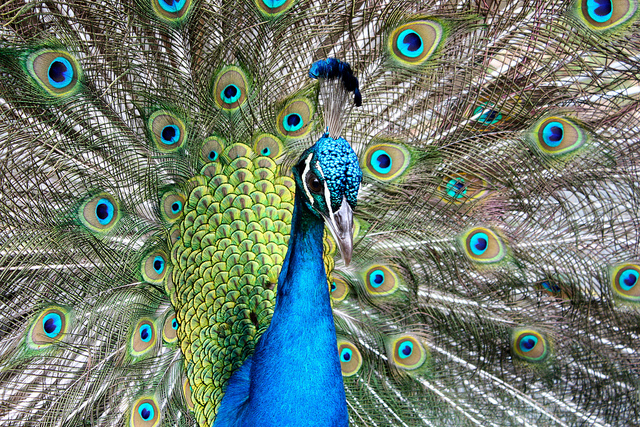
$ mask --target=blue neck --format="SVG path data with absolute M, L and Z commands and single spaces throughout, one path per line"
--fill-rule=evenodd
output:
M 296 307 L 303 304 L 317 303 L 326 300 L 331 313 L 330 300 L 327 286 L 318 286 L 319 283 L 327 283 L 327 278 L 324 266 L 323 253 L 324 222 L 313 214 L 302 200 L 298 190 L 295 197 L 291 228 L 291 234 L 288 249 L 278 281 L 277 298 L 274 319 L 279 310 L 286 310 L 290 307 Z M 319 309 L 328 308 L 324 304 L 313 304 L 313 309 Z
M 323 261 L 323 245 L 324 223 L 310 211 L 302 200 L 302 191 L 296 191 L 291 236 L 288 250 L 279 279 L 276 305 L 270 326 L 258 342 L 251 362 L 249 396 L 244 409 L 242 425 L 283 426 L 302 424 L 312 426 L 348 426 L 348 418 L 345 395 L 337 349 L 336 336 L 325 269 Z

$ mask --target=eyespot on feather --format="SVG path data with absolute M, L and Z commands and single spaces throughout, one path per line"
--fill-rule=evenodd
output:
M 194 404 L 192 398 L 192 393 L 190 384 L 188 379 L 183 380 L 183 393 L 187 406 L 190 411 L 194 411 Z
M 165 277 L 169 268 L 168 257 L 163 251 L 153 251 L 146 255 L 141 264 L 141 273 L 145 281 L 156 284 L 163 283 Z
M 444 33 L 443 27 L 439 22 L 431 20 L 419 20 L 401 25 L 392 31 L 388 40 L 388 49 L 392 58 L 401 64 L 413 66 L 420 65 L 429 59 L 439 47 L 442 41 Z
M 497 234 L 487 228 L 481 227 L 477 227 L 468 231 L 462 235 L 461 240 L 464 252 L 468 259 L 474 262 L 484 264 L 500 262 L 504 257 L 506 253 L 506 249 Z
M 553 280 L 543 280 L 537 284 L 537 287 L 548 295 L 555 297 L 560 297 L 563 291 L 561 286 Z
M 225 110 L 231 111 L 235 110 L 239 107 L 247 100 L 248 88 L 248 81 L 245 74 L 240 68 L 234 66 L 230 66 L 223 69 L 218 75 L 215 80 L 213 92 L 214 98 L 217 106 Z
M 201 155 L 202 159 L 206 162 L 213 162 L 217 161 L 224 150 L 225 146 L 224 141 L 220 138 L 216 136 L 211 136 L 206 139 L 203 144 L 201 150 Z
M 136 400 L 131 410 L 130 427 L 155 427 L 159 425 L 161 416 L 159 406 L 155 398 L 151 396 L 144 396 Z
M 260 156 L 265 156 L 269 157 L 273 159 L 280 157 L 284 150 L 284 146 L 280 140 L 274 136 L 270 134 L 260 134 L 254 138 L 253 150 L 256 154 Z
M 494 109 L 494 105 L 490 103 L 485 103 L 475 108 L 473 112 L 472 117 L 476 122 L 481 124 L 485 126 L 489 126 L 498 123 L 502 120 L 503 116 L 498 110 Z
M 69 323 L 69 312 L 64 308 L 57 306 L 51 306 L 40 313 L 33 323 L 29 331 L 28 345 L 33 349 L 40 349 L 59 341 L 64 337 L 67 331 Z
M 373 296 L 387 296 L 393 294 L 398 290 L 400 281 L 397 274 L 387 266 L 381 265 L 372 265 L 364 272 L 364 278 L 366 291 Z
M 613 29 L 630 23 L 633 18 L 637 16 L 638 8 L 638 0 L 578 0 L 576 3 L 576 13 L 579 19 L 589 28 L 596 31 L 604 31 Z
M 391 352 L 390 359 L 396 366 L 406 370 L 414 370 L 420 368 L 425 362 L 427 358 L 427 352 L 417 338 L 411 335 L 403 335 L 391 340 L 390 348 Z
M 345 340 L 338 340 L 338 351 L 341 367 L 342 375 L 345 377 L 349 377 L 357 374 L 361 367 L 363 362 L 361 354 L 355 345 Z
M 114 228 L 121 216 L 119 205 L 115 198 L 106 192 L 102 192 L 92 197 L 82 204 L 78 212 L 81 223 L 87 227 L 91 231 L 98 233 L 108 232 Z
M 567 119 L 553 116 L 545 119 L 539 122 L 534 126 L 532 138 L 536 148 L 543 153 L 550 156 L 560 156 L 574 151 L 583 146 L 587 139 L 586 132 L 578 125 Z
M 173 313 L 166 317 L 163 327 L 162 333 L 164 341 L 168 343 L 175 343 L 177 340 L 177 334 L 178 324 L 175 313 Z
M 172 229 L 169 235 L 169 242 L 172 244 L 170 245 L 175 245 L 181 237 L 181 232 L 179 228 L 176 228 Z
M 164 110 L 153 112 L 148 121 L 148 125 L 153 140 L 157 149 L 162 152 L 174 152 L 181 148 L 185 143 L 187 136 L 187 131 L 184 122 L 174 114 Z
M 452 173 L 446 175 L 438 189 L 444 195 L 443 200 L 459 204 L 468 202 L 482 198 L 487 195 L 488 191 L 487 189 L 488 185 L 487 181 L 480 177 L 462 172 L 460 173 Z
M 640 303 L 640 265 L 633 263 L 626 263 L 612 268 L 610 274 L 611 279 L 610 283 L 615 296 L 622 300 L 634 303 Z
M 337 277 L 334 275 L 330 285 L 330 295 L 333 301 L 338 302 L 344 300 L 348 294 L 349 290 L 347 283 L 341 278 Z
M 307 99 L 302 98 L 298 98 L 289 102 L 280 112 L 277 117 L 277 128 L 280 134 L 287 138 L 299 138 L 305 136 L 311 129 L 311 118 L 314 113 L 314 109 L 312 105 Z
M 278 16 L 282 14 L 292 7 L 296 0 L 255 0 L 255 3 L 259 11 L 266 17 L 272 18 Z
M 392 181 L 402 176 L 407 169 L 411 161 L 411 156 L 409 151 L 404 147 L 400 145 L 388 143 L 379 143 L 369 146 L 365 152 L 362 163 L 362 168 L 365 173 L 381 181 Z
M 173 222 L 182 216 L 186 201 L 186 197 L 182 194 L 176 191 L 170 191 L 162 195 L 161 201 L 161 211 L 163 219 L 169 222 Z
M 533 330 L 528 329 L 524 330 L 518 330 L 513 333 L 512 340 L 512 352 L 514 356 L 522 360 L 530 362 L 540 362 L 547 358 L 549 354 L 548 342 L 541 334 Z
M 140 319 L 135 326 L 131 336 L 131 355 L 135 357 L 143 355 L 155 345 L 157 338 L 156 328 L 152 320 L 147 318 Z
M 66 51 L 45 49 L 35 52 L 28 56 L 26 63 L 27 70 L 29 74 L 37 84 L 49 94 L 55 97 L 64 97 L 69 96 L 77 92 L 80 86 L 79 82 L 82 75 L 82 70 L 77 60 Z
M 188 15 L 192 7 L 192 0 L 151 0 L 152 7 L 156 15 L 163 20 L 167 22 L 177 23 L 183 21 Z

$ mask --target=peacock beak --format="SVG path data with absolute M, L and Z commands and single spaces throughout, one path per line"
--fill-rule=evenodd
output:
M 349 265 L 352 257 L 353 245 L 353 212 L 345 196 L 343 198 L 342 203 L 339 209 L 331 215 L 324 216 L 324 220 L 332 234 L 340 249 L 345 265 Z

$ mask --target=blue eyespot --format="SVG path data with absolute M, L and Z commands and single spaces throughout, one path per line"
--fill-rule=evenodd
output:
M 268 8 L 273 9 L 280 7 L 285 4 L 287 0 L 262 0 L 263 4 L 268 7 Z
M 271 149 L 270 151 L 269 147 L 266 147 L 262 149 L 261 154 L 265 156 L 269 156 L 271 153 Z
M 465 182 L 464 178 L 456 178 L 458 179 L 453 179 L 448 182 L 446 186 L 447 195 L 453 198 L 460 199 L 464 197 L 467 193 L 467 189 L 463 182 Z
M 485 125 L 489 125 L 494 124 L 498 122 L 502 119 L 502 114 L 495 110 L 491 109 L 490 110 L 486 104 L 476 108 L 474 111 L 473 116 L 482 113 L 478 119 L 477 117 L 478 122 Z
M 240 89 L 234 84 L 228 84 L 221 92 L 221 99 L 226 103 L 231 104 L 235 102 L 240 98 L 242 94 Z
M 55 88 L 59 89 L 67 86 L 71 83 L 74 76 L 73 68 L 71 64 L 68 60 L 63 57 L 57 57 L 49 66 L 47 75 L 49 83 Z
M 138 409 L 138 412 L 143 421 L 148 421 L 153 419 L 155 415 L 154 406 L 149 403 L 144 402 L 146 403 L 141 404 Z
M 162 130 L 161 135 L 161 139 L 164 144 L 168 145 L 172 145 L 180 141 L 180 130 L 178 126 L 174 125 L 166 125 Z
M 383 271 L 379 269 L 377 269 L 370 273 L 369 278 L 370 283 L 373 288 L 377 288 L 381 286 L 384 283 L 385 279 L 385 275 Z
M 62 307 L 50 307 L 40 314 L 31 327 L 29 333 L 29 337 L 26 344 L 33 349 L 41 349 L 55 342 L 59 341 L 63 338 L 67 328 L 67 323 L 70 319 L 67 312 Z
M 161 284 L 165 279 L 165 275 L 167 268 L 167 256 L 164 252 L 156 251 L 147 254 L 143 259 L 140 265 L 140 272 L 144 280 L 150 283 Z
M 478 232 L 471 237 L 470 244 L 471 251 L 476 255 L 481 255 L 487 250 L 488 246 L 489 238 L 486 234 L 482 232 Z
M 219 155 L 216 151 L 213 150 L 209 152 L 208 156 L 209 160 L 214 161 L 218 159 Z
M 153 336 L 151 326 L 147 324 L 142 324 L 144 325 L 140 326 L 139 331 L 140 337 L 143 342 L 149 342 Z
M 295 2 L 295 0 L 256 0 L 256 4 L 261 13 L 269 17 L 274 17 L 280 15 L 289 9 Z
M 398 336 L 393 342 L 392 360 L 400 369 L 413 370 L 420 368 L 426 360 L 428 356 L 428 352 L 424 349 L 419 341 L 416 337 L 410 335 Z
M 153 261 L 153 268 L 155 272 L 159 275 L 163 273 L 165 266 L 165 262 L 164 258 L 160 256 L 156 256 Z
M 48 338 L 53 338 L 57 337 L 61 330 L 62 326 L 62 319 L 60 315 L 56 313 L 50 313 L 43 317 L 43 329 Z
M 171 323 L 172 329 L 177 330 L 178 328 L 178 324 L 177 319 L 174 318 L 172 321 L 172 325 Z
M 359 350 L 352 344 L 348 342 L 339 340 L 338 343 L 338 347 L 339 357 L 341 364 L 342 375 L 346 377 L 355 375 L 361 368 L 363 360 Z
M 330 287 L 331 292 L 334 292 L 337 288 L 336 284 L 332 280 Z
M 406 341 L 400 343 L 398 349 L 398 354 L 401 359 L 405 359 L 409 357 L 413 352 L 413 348 L 414 348 L 413 344 L 410 340 L 406 340 Z
M 543 288 L 552 293 L 558 293 L 562 290 L 561 289 L 557 284 L 548 282 L 549 281 L 545 281 L 541 283 L 541 284 Z
M 310 131 L 314 109 L 313 105 L 307 98 L 299 98 L 291 101 L 284 106 L 279 112 L 276 120 L 278 130 L 280 134 L 287 138 L 298 138 L 304 136 Z M 280 149 L 279 140 L 272 138 L 266 141 L 266 145 L 274 149 Z M 288 0 L 283 7 L 289 7 L 295 0 Z M 257 141 L 260 141 L 263 137 L 268 135 L 264 134 L 259 137 Z M 260 145 L 261 150 L 264 145 Z M 268 10 L 265 13 L 270 14 Z M 271 153 L 272 156 L 277 153 Z M 277 13 L 281 13 L 279 10 Z
M 293 132 L 301 129 L 304 124 L 303 120 L 301 115 L 297 113 L 292 113 L 285 116 L 283 120 L 283 128 L 288 132 Z
M 186 2 L 186 0 L 158 0 L 158 2 L 162 9 L 166 11 L 166 12 L 173 13 L 179 12 L 185 6 Z
M 410 29 L 408 29 L 401 32 L 397 40 L 397 47 L 401 54 L 407 57 L 411 58 L 415 58 L 419 56 L 423 53 L 424 49 L 423 42 L 421 36 L 417 32 Z
M 524 353 L 526 353 L 532 350 L 536 346 L 538 342 L 538 338 L 536 336 L 532 335 L 526 335 L 520 339 L 520 343 L 519 344 L 520 350 Z
M 545 126 L 542 133 L 544 143 L 550 147 L 558 147 L 561 143 L 563 139 L 564 135 L 564 128 L 561 122 L 552 121 Z
M 151 114 L 147 122 L 147 126 L 154 143 L 159 150 L 165 152 L 177 151 L 187 139 L 188 132 L 183 120 L 173 113 L 165 110 L 158 110 Z
M 340 354 L 340 361 L 346 363 L 350 362 L 353 356 L 353 353 L 351 349 L 347 348 L 343 348 Z
M 638 283 L 638 279 L 640 275 L 638 272 L 632 269 L 627 270 L 622 272 L 619 276 L 619 284 L 622 290 L 629 291 Z
M 384 174 L 388 173 L 391 169 L 392 165 L 392 159 L 390 155 L 386 151 L 382 150 L 376 150 L 371 157 L 371 164 L 374 170 L 379 173 Z
M 183 206 L 181 201 L 174 201 L 176 202 L 172 203 L 171 208 L 172 213 L 175 214 L 179 213 L 182 209 Z
M 587 10 L 590 18 L 597 22 L 602 23 L 608 21 L 612 16 L 613 9 L 613 5 L 611 0 L 587 0 Z
M 518 331 L 514 331 L 512 338 L 512 349 L 515 356 L 522 360 L 533 363 L 541 362 L 547 358 L 550 354 L 550 345 L 540 333 L 533 330 L 520 330 Z
M 98 222 L 102 225 L 106 225 L 110 223 L 113 218 L 114 214 L 114 207 L 112 203 L 108 199 L 102 198 L 97 202 L 95 210 L 95 214 L 98 219 Z

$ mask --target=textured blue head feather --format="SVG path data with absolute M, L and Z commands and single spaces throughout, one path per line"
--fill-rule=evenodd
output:
M 357 156 L 347 141 L 343 138 L 334 139 L 325 134 L 311 147 L 304 152 L 298 165 L 297 177 L 300 181 L 302 173 L 302 167 L 308 165 L 318 178 L 325 183 L 330 193 L 330 202 L 332 211 L 339 209 L 344 196 L 352 208 L 356 208 L 358 190 L 362 178 L 362 174 Z

